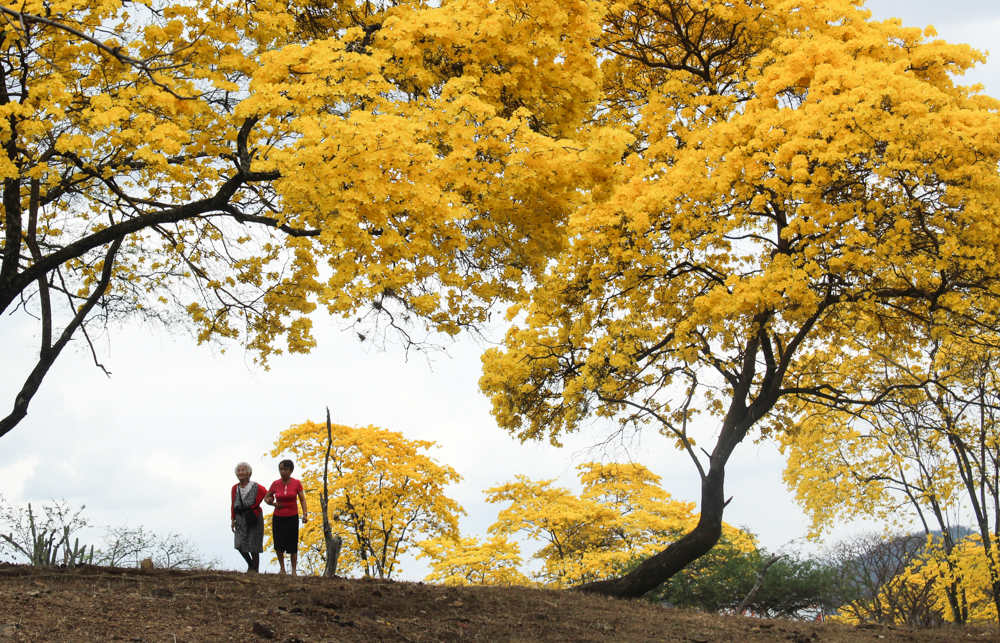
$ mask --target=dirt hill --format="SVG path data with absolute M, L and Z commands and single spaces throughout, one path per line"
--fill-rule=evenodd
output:
M 125 641 L 139 643 L 251 642 L 304 643 L 481 641 L 502 643 L 555 642 L 813 643 L 950 643 L 999 640 L 995 628 L 955 627 L 927 630 L 880 626 L 860 628 L 831 624 L 807 623 L 709 615 L 661 607 L 637 601 L 615 600 L 570 592 L 506 588 L 454 588 L 416 583 L 237 574 L 230 572 L 149 572 L 91 567 L 69 570 L 45 570 L 8 565 L 0 567 L 0 641 Z

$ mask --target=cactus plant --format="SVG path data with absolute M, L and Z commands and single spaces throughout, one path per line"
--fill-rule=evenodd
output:
M 63 502 L 43 507 L 44 513 L 38 516 L 29 502 L 26 511 L 7 511 L 4 515 L 5 521 L 16 530 L 9 534 L 0 534 L 0 539 L 24 556 L 34 566 L 74 565 L 86 561 L 93 562 L 94 550 L 92 545 L 88 556 L 85 545 L 81 546 L 77 537 L 71 547 L 70 540 L 72 532 L 86 524 L 86 520 L 79 518 L 79 511 L 74 515 L 69 515 Z

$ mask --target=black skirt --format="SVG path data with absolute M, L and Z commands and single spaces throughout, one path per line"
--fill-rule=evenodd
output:
M 298 547 L 299 515 L 293 516 L 272 516 L 272 529 L 274 548 L 277 551 L 288 552 L 297 552 Z

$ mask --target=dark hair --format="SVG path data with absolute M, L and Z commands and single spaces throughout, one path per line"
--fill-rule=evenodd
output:
M 293 461 L 287 459 L 279 462 L 279 468 L 287 468 L 291 471 L 294 471 L 294 465 Z

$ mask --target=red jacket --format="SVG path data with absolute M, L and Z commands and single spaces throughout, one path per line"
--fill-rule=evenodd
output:
M 257 493 L 255 501 L 250 506 L 258 516 L 258 518 L 262 518 L 263 514 L 260 504 L 266 495 L 266 491 L 264 487 L 257 482 Z M 234 505 L 236 502 L 236 495 L 239 484 L 238 483 L 232 487 L 230 507 L 231 511 L 231 519 L 235 519 L 235 512 Z M 256 484 L 252 482 L 249 484 Z

